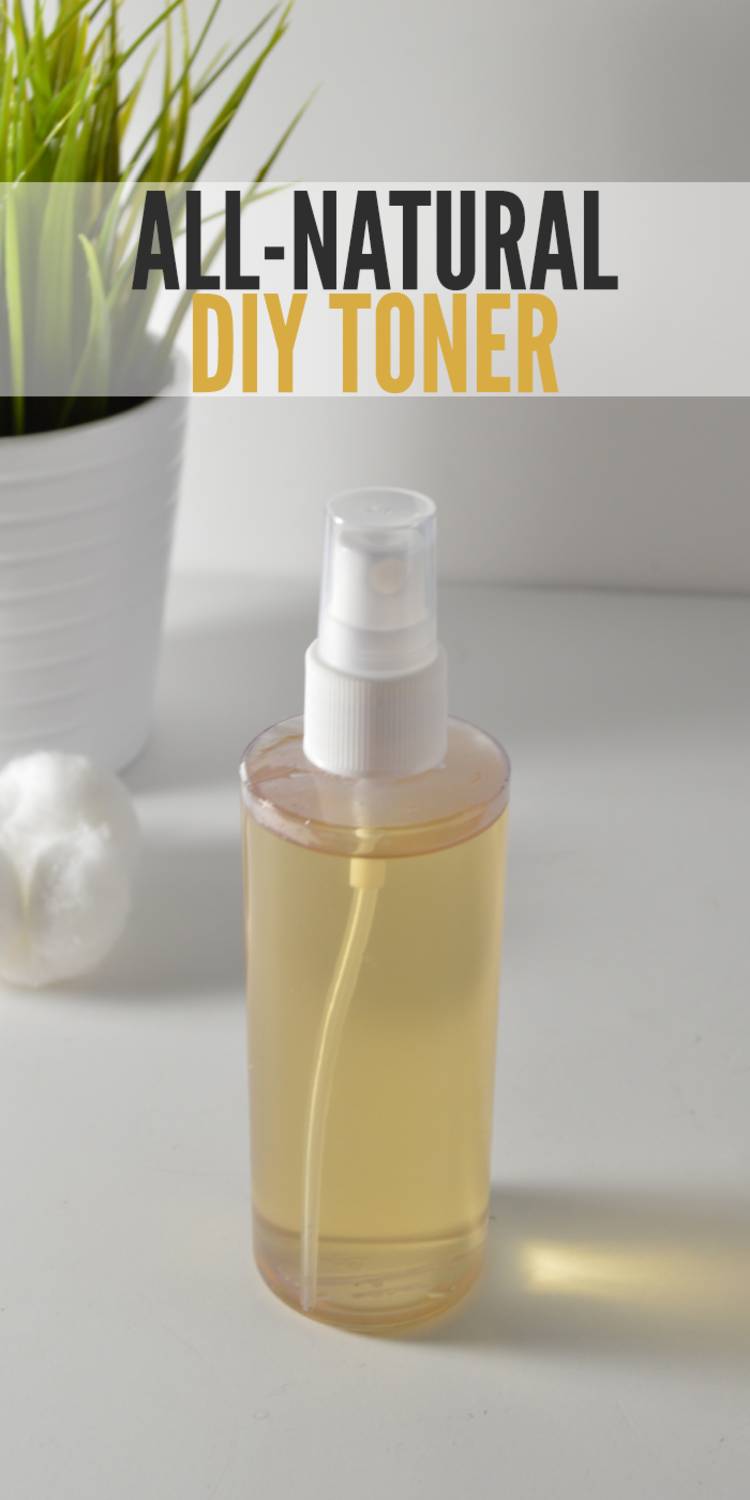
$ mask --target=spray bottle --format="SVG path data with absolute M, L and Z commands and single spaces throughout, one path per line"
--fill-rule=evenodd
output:
M 509 774 L 505 752 L 484 732 L 448 717 L 445 656 L 437 637 L 434 505 L 424 497 L 399 490 L 366 490 L 339 497 L 328 505 L 318 638 L 306 653 L 305 717 L 279 723 L 252 742 L 242 764 L 255 1259 L 265 1279 L 281 1298 L 308 1315 L 348 1327 L 373 1331 L 429 1318 L 455 1304 L 479 1273 L 486 1232 Z

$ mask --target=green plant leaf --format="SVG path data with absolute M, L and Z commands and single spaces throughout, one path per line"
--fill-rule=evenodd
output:
M 165 163 L 164 180 L 170 180 L 179 175 L 180 164 L 185 143 L 192 100 L 190 81 L 190 42 L 187 9 L 183 0 L 181 11 L 183 46 L 183 63 L 182 82 L 180 90 L 180 100 L 173 132 L 173 137 L 169 147 Z
M 155 276 L 147 292 L 134 297 L 131 288 L 141 184 L 157 182 L 174 188 L 173 230 L 181 233 L 185 186 L 205 170 L 263 66 L 286 32 L 291 6 L 270 8 L 238 41 L 224 48 L 206 65 L 204 52 L 223 0 L 206 0 L 203 20 L 193 41 L 189 25 L 189 0 L 154 0 L 150 22 L 124 47 L 119 39 L 118 17 L 128 8 L 125 0 L 51 0 L 0 0 L 0 184 L 51 184 L 42 202 L 11 195 L 4 215 L 0 196 L 0 357 L 22 393 L 24 378 L 36 392 L 36 369 L 71 371 L 66 399 L 50 403 L 63 423 L 91 413 L 85 387 L 93 378 L 101 388 L 107 358 L 142 358 L 160 286 Z M 260 51 L 226 96 L 197 145 L 188 146 L 196 103 L 214 89 L 257 37 Z M 160 105 L 133 153 L 128 138 L 148 66 L 159 49 L 165 62 Z M 247 203 L 262 195 L 260 185 L 302 115 L 300 111 L 274 147 L 245 198 Z M 172 15 L 180 11 L 181 55 L 176 65 L 172 55 Z M 29 409 L 20 394 L 12 406 L 12 427 L 20 431 Z M 130 71 L 138 50 L 158 32 L 157 46 Z M 223 243 L 223 232 L 208 250 L 209 264 Z M 0 422 L 9 425 L 11 402 L 0 407 Z M 187 297 L 176 312 L 177 327 L 191 299 Z M 162 352 L 171 348 L 172 333 L 159 344 Z
M 88 12 L 88 19 L 92 21 L 108 1 L 101 0 L 90 10 L 91 0 L 61 0 L 58 23 L 46 40 L 51 53 L 56 48 L 72 26 L 79 20 L 83 12 Z
M 154 47 L 148 55 L 139 76 L 120 104 L 118 114 L 118 130 L 121 144 L 124 139 L 154 60 L 157 54 L 158 48 Z
M 68 395 L 66 406 L 63 410 L 63 419 L 67 418 L 85 383 L 88 388 L 96 392 L 98 400 L 105 406 L 110 386 L 112 353 L 110 312 L 102 274 L 95 248 L 85 235 L 80 234 L 78 238 L 86 259 L 91 302 L 89 325 L 86 343 Z
M 284 9 L 268 41 L 241 79 L 216 117 L 200 145 L 180 174 L 180 181 L 191 182 L 197 180 L 213 155 L 265 62 L 285 35 L 292 6 L 291 2 Z
M 125 65 L 135 54 L 149 37 L 159 28 L 164 25 L 168 18 L 181 4 L 183 0 L 170 0 L 170 2 L 160 13 L 139 35 L 124 52 L 117 54 L 115 62 L 116 71 L 122 69 Z M 104 80 L 105 84 L 109 82 L 109 77 Z
M 33 85 L 33 99 L 35 116 L 37 121 L 43 120 L 49 107 L 52 94 L 52 83 L 47 49 L 43 26 L 42 8 L 39 0 L 35 0 L 34 17 L 34 28 L 31 36 L 30 49 L 30 74 Z
M 219 79 L 248 48 L 271 19 L 280 10 L 277 4 L 270 8 L 262 18 L 233 50 L 225 49 L 225 55 L 220 54 L 215 63 L 214 67 L 208 70 L 206 77 L 200 82 L 195 93 L 195 99 L 197 103 L 212 88 Z M 288 14 L 291 6 L 286 8 Z
M 14 86 L 13 71 L 11 64 L 4 67 L 2 94 L 0 98 L 0 160 L 2 164 L 0 172 L 0 177 L 3 181 L 7 181 L 10 175 L 10 124 L 14 95 L 13 90 Z
M 8 327 L 10 366 L 13 388 L 12 404 L 16 432 L 23 432 L 25 407 L 24 391 L 26 366 L 24 337 L 23 292 L 21 277 L 21 261 L 14 189 L 5 189 L 4 197 L 5 219 L 4 248 L 5 278 L 5 298 Z
M 191 71 L 201 52 L 223 0 L 214 0 L 197 41 L 188 58 L 186 66 L 173 88 L 167 103 L 171 104 L 183 85 L 186 75 L 189 81 Z M 135 171 L 136 166 L 154 135 L 158 133 L 161 117 L 161 112 L 151 123 L 131 156 L 124 174 L 129 175 Z M 274 10 L 268 12 L 256 30 L 263 26 Z M 144 173 L 149 172 L 146 166 Z
M 14 0 L 13 19 L 13 29 L 16 54 L 19 66 L 24 66 L 28 45 L 28 32 L 21 0 Z
M 159 130 L 148 176 L 150 180 L 155 182 L 165 180 L 167 176 L 166 168 L 172 131 L 172 123 L 169 104 L 172 94 L 172 38 L 171 25 L 168 20 L 165 38 L 162 107 Z

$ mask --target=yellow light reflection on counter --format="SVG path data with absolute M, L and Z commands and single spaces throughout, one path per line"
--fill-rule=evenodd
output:
M 522 1246 L 521 1268 L 528 1290 L 536 1294 L 597 1299 L 634 1306 L 657 1305 L 667 1311 L 691 1309 L 697 1317 L 723 1310 L 727 1314 L 747 1316 L 750 1264 L 730 1251 L 713 1256 L 709 1275 L 705 1256 L 673 1247 L 640 1249 L 539 1242 Z

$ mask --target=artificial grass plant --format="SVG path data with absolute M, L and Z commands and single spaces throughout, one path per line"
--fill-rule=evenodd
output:
M 132 296 L 132 238 L 146 184 L 174 184 L 177 197 L 204 172 L 259 74 L 287 30 L 292 4 L 273 7 L 236 43 L 208 59 L 208 43 L 223 0 L 212 0 L 199 31 L 191 33 L 188 0 L 170 0 L 138 36 L 125 46 L 120 37 L 128 0 L 58 0 L 53 15 L 43 1 L 0 0 L 0 329 L 0 436 L 62 427 L 107 414 L 128 403 L 109 394 L 116 357 L 120 391 L 128 377 L 122 361 L 157 360 L 164 370 L 191 298 L 184 298 L 166 334 L 155 341 L 146 335 L 157 290 Z M 150 121 L 135 133 L 138 103 L 149 68 L 160 54 L 161 100 Z M 23 392 L 35 389 L 32 370 L 65 371 L 65 395 L 29 399 Z M 257 193 L 301 115 L 301 110 L 257 169 L 248 200 Z M 227 88 L 202 130 L 195 132 L 196 112 L 203 116 L 223 79 Z M 222 244 L 219 236 L 207 253 L 208 262 Z

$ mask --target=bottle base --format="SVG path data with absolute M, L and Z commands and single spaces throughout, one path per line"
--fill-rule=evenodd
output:
M 462 1299 L 480 1274 L 486 1236 L 486 1221 L 463 1233 L 441 1238 L 378 1241 L 326 1239 L 321 1241 L 315 1305 L 304 1307 L 300 1273 L 301 1247 L 299 1235 L 276 1228 L 256 1213 L 254 1217 L 254 1253 L 259 1272 L 273 1293 L 299 1313 L 350 1331 L 377 1334 L 420 1324 L 444 1315 Z

